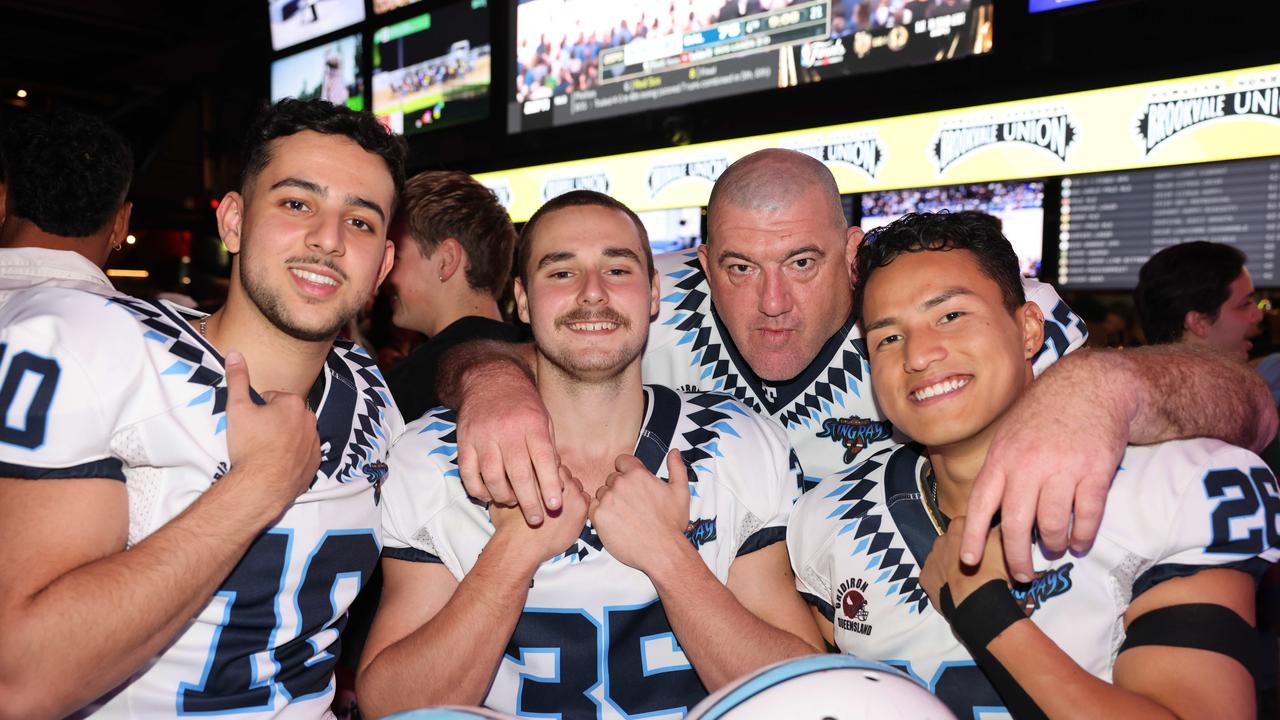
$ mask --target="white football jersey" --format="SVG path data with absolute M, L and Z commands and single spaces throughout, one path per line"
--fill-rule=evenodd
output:
M 882 415 L 872 395 L 866 343 L 852 316 L 822 348 L 815 360 L 791 382 L 777 383 L 760 380 L 743 359 L 712 306 L 708 284 L 695 250 L 658 255 L 654 260 L 661 284 L 659 317 L 652 325 L 643 358 L 643 377 L 648 381 L 682 389 L 729 392 L 754 410 L 778 422 L 786 431 L 804 466 L 807 488 L 829 475 L 846 470 L 875 451 L 905 441 Z M 1045 343 L 1033 363 L 1037 375 L 1063 355 L 1083 345 L 1088 335 L 1084 321 L 1075 316 L 1050 285 L 1024 278 L 1026 298 L 1037 303 L 1045 314 Z
M 575 544 L 536 570 L 522 614 L 498 668 L 485 706 L 521 716 L 560 717 L 569 720 L 636 717 L 680 718 L 707 694 L 675 637 L 653 584 L 645 575 L 613 558 L 588 522 Z M 799 472 L 782 432 L 729 396 L 716 393 L 682 394 L 662 386 L 646 386 L 646 417 L 634 453 L 656 477 L 667 479 L 665 456 L 671 447 L 681 451 L 689 474 L 691 498 L 687 536 L 716 578 L 725 583 L 734 559 L 784 539 L 786 521 L 798 492 Z M 454 413 L 440 407 L 410 424 L 391 454 L 395 471 L 384 502 L 385 558 L 443 563 L 459 581 L 470 570 L 495 530 L 484 506 L 467 495 L 458 476 Z
M 202 716 L 248 718 L 325 716 L 333 693 L 333 672 L 347 608 L 378 561 L 380 550 L 380 491 L 387 452 L 402 424 L 373 360 L 357 346 L 339 341 L 330 353 L 309 398 L 316 411 L 323 456 L 313 486 L 257 538 L 233 572 L 173 644 L 124 684 L 79 714 L 105 718 Z M 52 482 L 68 477 L 96 477 L 127 484 L 130 547 L 182 512 L 229 469 L 226 442 L 226 386 L 222 357 L 188 323 L 196 314 L 176 306 L 58 289 L 18 293 L 0 311 L 0 412 L 0 475 Z
M 1036 579 L 1012 593 L 1030 618 L 1086 671 L 1110 683 L 1115 659 L 1125 636 L 1122 618 L 1133 598 L 1160 582 L 1211 568 L 1233 568 L 1259 575 L 1280 556 L 1280 495 L 1272 474 L 1255 454 L 1214 439 L 1195 439 L 1127 449 L 1108 496 L 1106 511 L 1096 542 L 1087 554 L 1047 559 L 1038 544 L 1034 551 Z M 917 577 L 939 533 L 939 522 L 925 498 L 929 463 L 920 446 L 913 444 L 876 453 L 851 473 L 828 477 L 798 502 L 788 532 L 788 545 L 800 592 L 833 623 L 836 642 L 842 652 L 898 666 L 930 687 L 959 718 L 1008 717 L 1001 700 L 941 615 L 934 610 Z

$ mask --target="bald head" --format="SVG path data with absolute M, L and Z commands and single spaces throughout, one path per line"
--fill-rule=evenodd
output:
M 806 154 L 791 150 L 771 148 L 754 152 L 739 159 L 723 172 L 713 187 L 708 206 L 708 214 L 714 219 L 718 208 L 727 205 L 766 214 L 778 213 L 791 207 L 803 197 L 821 196 L 825 207 L 829 208 L 832 225 L 843 233 L 848 227 L 836 182 L 830 170 L 821 162 Z

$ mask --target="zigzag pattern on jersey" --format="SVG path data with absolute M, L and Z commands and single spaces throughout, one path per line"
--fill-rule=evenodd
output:
M 363 348 L 348 341 L 340 341 L 333 347 L 337 356 L 346 362 L 363 384 L 358 388 L 360 395 L 359 407 L 353 422 L 352 439 L 348 442 L 341 469 L 333 475 L 341 482 L 347 482 L 357 476 L 361 463 L 367 463 L 387 440 L 382 425 L 383 414 L 391 401 L 385 386 L 385 381 L 374 360 Z M 363 475 L 370 484 L 377 484 L 381 478 L 378 474 L 368 473 Z
M 729 393 L 761 414 L 772 415 L 739 374 L 722 343 L 712 341 L 714 323 L 710 315 L 710 298 L 705 275 L 695 253 L 688 253 L 689 260 L 680 268 L 667 274 L 674 282 L 674 290 L 660 300 L 663 304 L 674 305 L 672 315 L 663 325 L 673 325 L 683 333 L 677 341 L 677 346 L 690 345 L 694 363 L 703 368 L 700 379 L 713 381 L 713 390 Z M 864 369 L 868 369 L 865 341 L 854 337 L 842 351 L 838 366 L 828 367 L 826 374 L 815 379 L 808 389 L 786 409 L 773 415 L 789 429 L 801 424 L 808 429 L 825 417 L 836 415 L 833 405 L 843 409 L 847 393 L 861 398 L 860 384 L 864 379 Z
M 884 466 L 877 456 L 872 456 L 843 478 L 841 483 L 823 498 L 837 503 L 826 519 L 843 523 L 836 534 L 841 536 L 853 531 L 856 543 L 849 556 L 870 555 L 866 570 L 880 569 L 882 573 L 875 579 L 874 584 L 890 583 L 885 596 L 898 596 L 898 604 L 909 603 L 911 613 L 923 612 L 929 604 L 928 596 L 918 582 L 916 568 L 911 553 L 904 547 L 892 547 L 896 534 L 892 529 L 881 530 L 884 514 L 866 515 L 878 504 L 866 497 L 882 483 L 878 471 Z
M 162 371 L 162 375 L 185 375 L 187 382 L 195 386 L 197 391 L 188 403 L 188 408 L 209 403 L 212 415 L 219 417 L 215 433 L 222 433 L 226 427 L 225 411 L 227 395 L 225 385 L 219 387 L 223 382 L 223 373 L 204 364 L 208 354 L 204 348 L 183 339 L 183 331 L 155 307 L 137 299 L 125 296 L 114 296 L 106 302 L 127 309 L 146 329 L 143 335 L 147 340 L 161 344 L 175 357 L 174 362 Z

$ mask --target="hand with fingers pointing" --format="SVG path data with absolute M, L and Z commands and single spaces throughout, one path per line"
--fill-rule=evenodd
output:
M 256 404 L 250 396 L 249 369 L 241 353 L 232 351 L 227 355 L 225 364 L 227 381 L 226 428 L 228 455 L 232 471 L 223 481 L 235 476 L 266 495 L 266 509 L 274 515 L 285 508 L 310 487 L 320 464 L 320 446 L 315 416 L 300 396 L 289 393 L 267 392 L 262 395 L 264 404 Z
M 679 450 L 671 450 L 666 457 L 669 479 L 666 483 L 650 473 L 640 460 L 631 455 L 620 455 L 615 462 L 615 472 L 610 474 L 596 494 L 597 502 L 591 511 L 591 520 L 603 544 L 616 559 L 647 574 L 646 563 L 669 555 L 662 550 L 669 543 L 688 543 L 684 534 L 689 522 L 690 492 L 686 468 Z

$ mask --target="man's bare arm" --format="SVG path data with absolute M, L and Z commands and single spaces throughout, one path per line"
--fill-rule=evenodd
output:
M 1213 437 L 1258 451 L 1276 435 L 1277 415 L 1267 385 L 1247 365 L 1181 345 L 1165 345 L 1119 351 L 1078 351 L 1060 360 L 1030 387 L 1000 422 L 970 499 L 961 559 L 971 565 L 979 562 L 993 515 L 1000 511 L 1006 557 L 1016 579 L 1027 582 L 1031 575 L 1031 529 L 1034 523 L 1045 546 L 1054 551 L 1088 548 L 1099 529 L 1107 491 L 1127 444 L 1144 444 L 1193 437 Z
M 128 505 L 124 484 L 107 479 L 50 480 L 0 479 L 0 624 L 7 628 L 0 640 L 0 713 L 17 717 L 62 717 L 111 690 L 168 645 L 174 637 L 207 602 L 262 529 L 308 485 L 320 460 L 314 416 L 298 396 L 273 395 L 266 406 L 252 407 L 248 395 L 247 367 L 233 355 L 228 358 L 228 440 L 234 467 L 181 514 L 127 551 Z
M 549 416 L 534 383 L 534 345 L 481 340 L 458 345 L 443 356 L 437 374 L 437 394 L 443 404 L 457 410 L 458 464 L 463 485 L 471 496 L 509 506 L 518 504 L 528 524 L 536 526 L 542 522 L 545 507 L 554 511 L 560 507 L 563 493 L 558 471 L 559 459 Z

